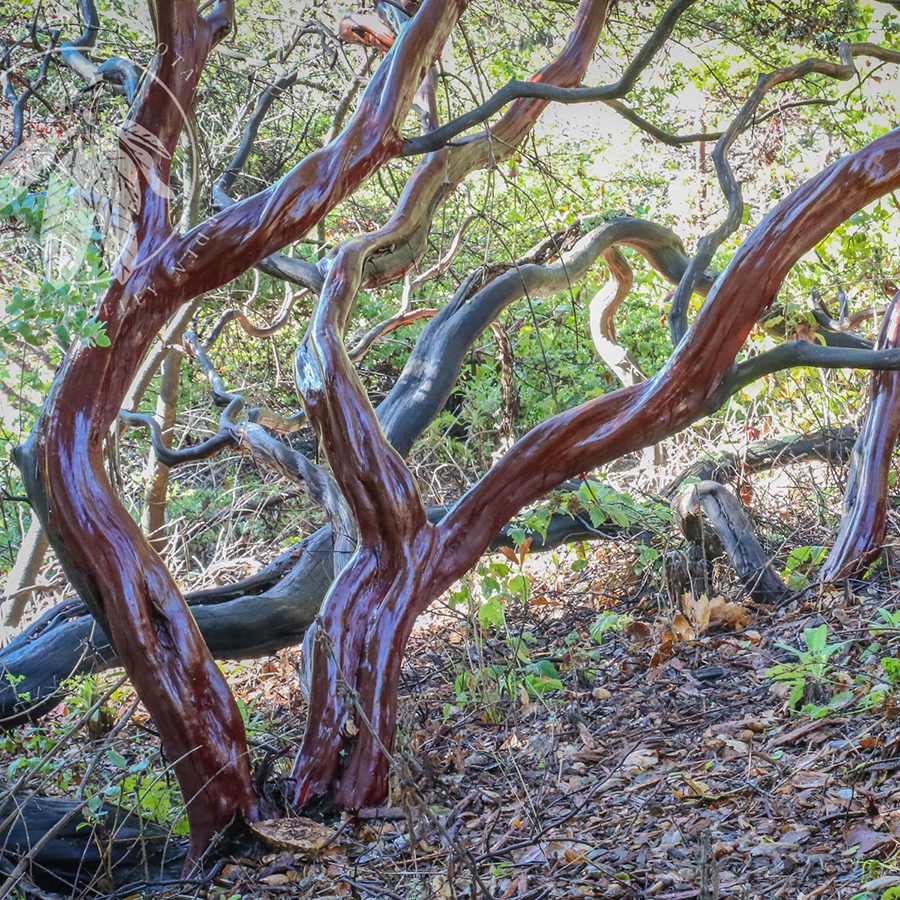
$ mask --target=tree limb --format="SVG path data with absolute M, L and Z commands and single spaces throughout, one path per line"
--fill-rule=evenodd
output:
M 474 126 L 486 121 L 505 106 L 517 100 L 530 99 L 559 102 L 567 104 L 612 100 L 623 97 L 629 93 L 642 73 L 652 61 L 655 55 L 668 39 L 681 16 L 697 0 L 676 0 L 667 9 L 653 33 L 636 55 L 619 80 L 613 85 L 590 87 L 561 86 L 534 79 L 527 82 L 512 80 L 485 103 L 421 137 L 406 141 L 401 156 L 413 156 L 434 152 L 448 145 L 451 140 Z

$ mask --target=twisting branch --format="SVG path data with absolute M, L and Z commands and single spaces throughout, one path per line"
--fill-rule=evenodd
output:
M 356 112 L 338 140 L 310 154 L 276 184 L 219 212 L 207 222 L 166 247 L 172 262 L 186 260 L 181 277 L 191 274 L 191 290 L 209 290 L 227 283 L 247 268 L 304 235 L 326 213 L 357 188 L 366 177 L 401 151 L 403 144 L 401 129 L 414 95 L 426 69 L 439 54 L 448 35 L 467 4 L 467 0 L 452 0 L 442 3 L 427 0 L 403 30 L 370 81 Z
M 676 0 L 668 8 L 651 36 L 638 52 L 619 80 L 613 85 L 590 87 L 565 86 L 536 79 L 525 82 L 512 80 L 485 103 L 421 137 L 408 140 L 403 149 L 401 156 L 414 156 L 433 152 L 446 146 L 456 137 L 469 129 L 486 121 L 505 106 L 517 100 L 531 99 L 568 104 L 612 100 L 626 96 L 633 88 L 639 77 L 652 61 L 655 55 L 668 39 L 679 19 L 697 0 Z
M 176 450 L 169 448 L 164 442 L 161 428 L 157 420 L 152 415 L 130 412 L 122 409 L 118 420 L 127 427 L 143 427 L 149 429 L 152 446 L 158 460 L 164 465 L 171 468 L 188 463 L 204 460 L 217 455 L 225 449 L 235 447 L 235 439 L 229 431 L 221 430 L 210 438 L 197 445 Z M 227 416 L 236 415 L 243 404 L 243 398 L 235 397 L 222 416 L 223 420 Z
M 656 126 L 624 103 L 618 100 L 605 100 L 604 103 L 624 119 L 661 142 L 669 146 L 680 146 L 691 143 L 717 140 L 722 136 L 722 132 L 698 133 L 693 133 L 682 135 L 674 135 Z
M 438 527 L 445 552 L 441 571 L 451 580 L 478 555 L 496 515 L 501 521 L 556 485 L 582 471 L 659 440 L 709 412 L 722 382 L 730 377 L 738 353 L 758 317 L 771 304 L 792 264 L 855 211 L 900 185 L 900 131 L 893 131 L 872 142 L 865 148 L 832 164 L 781 202 L 747 238 L 713 288 L 692 327 L 661 371 L 648 382 L 608 394 L 554 417 L 533 429 L 459 502 Z M 833 348 L 811 348 L 816 353 L 834 353 Z M 875 356 L 884 356 L 895 351 L 879 351 Z
M 330 519 L 335 537 L 334 557 L 335 574 L 342 569 L 356 545 L 356 526 L 348 506 L 334 480 L 323 468 L 311 462 L 301 453 L 286 446 L 271 436 L 258 424 L 251 422 L 237 424 L 235 419 L 245 403 L 241 396 L 225 391 L 223 381 L 194 334 L 185 334 L 185 346 L 202 368 L 213 390 L 213 401 L 221 407 L 223 400 L 228 400 L 228 405 L 220 417 L 219 432 L 214 438 L 204 442 L 207 446 L 214 440 L 229 441 L 232 448 L 246 453 L 292 482 L 301 486 L 308 492 L 312 500 L 324 510 Z
M 298 389 L 344 495 L 353 510 L 360 532 L 359 549 L 332 587 L 322 613 L 322 622 L 308 641 L 313 657 L 309 717 L 317 726 L 307 729 L 295 767 L 295 802 L 301 804 L 331 788 L 338 776 L 345 724 L 353 713 L 345 698 L 351 690 L 359 693 L 358 740 L 348 764 L 335 785 L 337 802 L 355 808 L 383 798 L 388 761 L 381 748 L 393 745 L 400 657 L 420 603 L 428 603 L 445 586 L 432 581 L 429 560 L 439 551 L 414 481 L 400 454 L 387 442 L 342 343 L 347 317 L 362 285 L 388 277 L 389 267 L 367 275 L 366 269 L 384 247 L 403 245 L 431 221 L 433 198 L 445 196 L 446 186 L 458 183 L 484 156 L 481 138 L 464 147 L 437 153 L 418 166 L 388 224 L 377 232 L 346 241 L 328 258 L 329 272 L 307 336 L 296 357 Z M 541 80 L 564 84 L 578 83 L 590 59 L 608 8 L 607 0 L 584 0 L 576 17 L 576 23 L 560 56 L 540 73 Z M 491 135 L 493 151 L 503 156 L 527 134 L 546 104 L 534 100 L 516 102 Z M 396 48 L 418 23 L 425 6 L 402 32 Z M 430 190 L 422 191 L 422 182 L 438 179 Z M 407 205 L 418 211 L 410 223 Z
M 99 64 L 92 63 L 85 54 L 95 48 L 100 28 L 100 20 L 97 10 L 95 0 L 79 0 L 79 6 L 85 25 L 83 33 L 77 40 L 63 44 L 60 48 L 60 54 L 65 65 L 90 87 L 102 81 L 118 86 L 124 93 L 129 104 L 133 103 L 142 77 L 142 71 L 135 63 L 128 59 L 119 57 L 110 58 Z
M 900 51 L 892 50 L 870 42 L 857 42 L 849 44 L 850 53 L 853 57 L 866 56 L 878 59 L 883 62 L 900 64 Z
M 661 142 L 669 146 L 681 146 L 692 143 L 717 141 L 723 136 L 724 132 L 694 133 L 679 135 L 671 134 L 655 125 L 622 102 L 617 100 L 602 101 L 623 118 Z M 787 102 L 779 105 L 763 114 L 756 116 L 745 126 L 745 130 L 758 125 L 777 115 L 794 108 L 814 105 L 821 106 L 832 106 L 838 104 L 837 100 L 814 98 L 805 100 Z
M 438 309 L 432 308 L 405 309 L 401 307 L 398 312 L 376 324 L 362 337 L 352 349 L 348 350 L 348 355 L 351 361 L 358 362 L 366 355 L 378 339 L 416 321 L 433 317 L 438 313 Z
M 900 371 L 900 349 L 895 348 L 878 350 L 825 346 L 802 340 L 793 340 L 739 363 L 722 376 L 719 388 L 711 398 L 710 403 L 715 403 L 717 408 L 725 399 L 766 375 L 789 368 L 803 366 L 832 369 L 841 368 L 887 371 Z
M 293 71 L 266 85 L 259 96 L 255 107 L 244 128 L 240 143 L 227 169 L 219 176 L 213 187 L 213 199 L 221 207 L 226 205 L 230 199 L 227 195 L 249 156 L 255 142 L 260 127 L 272 103 L 297 82 L 299 72 Z
M 838 291 L 838 300 L 841 310 L 838 319 L 833 318 L 830 312 L 820 300 L 813 309 L 812 313 L 817 323 L 823 328 L 835 334 L 839 334 L 854 330 L 869 320 L 873 321 L 886 313 L 888 306 L 871 307 L 852 313 L 847 312 L 847 297 L 844 291 Z
M 0 155 L 0 166 L 18 150 L 23 140 L 24 117 L 28 102 L 32 96 L 39 96 L 39 89 L 46 80 L 49 66 L 52 57 L 55 43 L 58 38 L 58 30 L 51 33 L 51 44 L 44 53 L 38 73 L 34 80 L 25 86 L 21 94 L 17 95 L 12 83 L 13 79 L 11 71 L 11 48 L 4 48 L 4 52 L 0 60 L 0 84 L 6 97 L 12 108 L 13 126 L 9 148 Z
M 269 324 L 262 326 L 256 326 L 250 320 L 247 314 L 250 301 L 245 305 L 243 310 L 231 308 L 223 312 L 211 330 L 209 335 L 204 344 L 204 349 L 208 350 L 215 344 L 225 327 L 232 321 L 237 320 L 245 334 L 252 337 L 265 338 L 273 335 L 287 324 L 296 301 L 306 295 L 309 291 L 303 290 L 295 292 L 286 286 L 286 295 L 281 307 L 275 317 Z
M 634 281 L 632 270 L 622 252 L 616 247 L 611 247 L 602 254 L 611 275 L 609 281 L 592 299 L 589 306 L 589 318 L 591 337 L 601 358 L 617 376 L 624 386 L 629 386 L 647 379 L 631 352 L 617 342 L 614 324 L 614 314 L 630 292 Z
M 236 817 L 258 817 L 242 719 L 222 673 L 215 664 L 175 582 L 115 494 L 105 471 L 104 444 L 127 390 L 151 342 L 175 310 L 202 292 L 185 290 L 174 265 L 162 252 L 172 239 L 167 190 L 173 155 L 209 52 L 231 27 L 234 5 L 228 0 L 219 3 L 205 20 L 192 0 L 160 0 L 152 6 L 157 54 L 119 137 L 119 153 L 131 162 L 127 178 L 134 216 L 129 245 L 117 259 L 95 314 L 104 322 L 111 347 L 74 346 L 62 365 L 29 440 L 15 454 L 30 499 L 71 582 L 105 631 L 158 728 L 184 797 L 192 836 L 186 866 L 193 867 L 218 832 Z
M 735 140 L 751 124 L 766 93 L 774 87 L 816 73 L 846 81 L 856 74 L 851 51 L 845 43 L 839 49 L 841 64 L 815 58 L 807 59 L 793 66 L 787 67 L 759 76 L 754 90 L 726 131 L 718 141 L 712 155 L 722 191 L 728 205 L 728 212 L 724 221 L 712 232 L 701 238 L 695 255 L 684 278 L 679 285 L 670 307 L 669 318 L 674 346 L 679 343 L 687 331 L 687 318 L 690 299 L 695 290 L 695 284 L 710 264 L 716 252 L 725 240 L 736 231 L 742 221 L 744 206 L 741 189 L 728 160 L 728 154 Z

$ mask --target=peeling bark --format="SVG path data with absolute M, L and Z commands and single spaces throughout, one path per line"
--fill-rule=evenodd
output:
M 874 372 L 871 379 L 869 408 L 854 448 L 845 493 L 840 530 L 831 551 L 823 564 L 819 578 L 825 583 L 856 575 L 880 555 L 886 532 L 886 514 L 892 456 L 900 433 L 900 372 Z M 900 344 L 900 294 L 898 292 L 887 309 L 876 344 L 876 350 L 896 349 Z

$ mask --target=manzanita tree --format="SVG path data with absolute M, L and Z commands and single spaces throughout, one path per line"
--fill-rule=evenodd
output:
M 385 225 L 346 239 L 315 264 L 293 261 L 292 277 L 317 293 L 309 328 L 295 359 L 297 389 L 331 468 L 330 478 L 314 466 L 304 472 L 333 521 L 334 579 L 306 642 L 311 678 L 307 729 L 293 769 L 293 803 L 299 807 L 324 799 L 355 810 L 386 797 L 402 653 L 418 615 L 476 562 L 510 517 L 562 483 L 625 453 L 654 444 L 716 409 L 735 391 L 767 373 L 793 365 L 900 369 L 893 324 L 887 324 L 877 351 L 796 341 L 740 362 L 737 357 L 755 323 L 769 310 L 793 264 L 852 214 L 900 185 L 900 130 L 885 133 L 857 152 L 838 160 L 787 197 L 759 223 L 720 275 L 708 272 L 714 253 L 742 222 L 744 204 L 727 156 L 736 138 L 754 124 L 768 90 L 814 73 L 839 80 L 856 77 L 854 59 L 863 55 L 897 63 L 900 54 L 869 44 L 841 44 L 834 59 L 812 58 L 764 75 L 716 146 L 714 160 L 728 207 L 726 219 L 689 257 L 671 231 L 625 215 L 551 239 L 503 273 L 471 277 L 429 325 L 388 400 L 374 410 L 344 344 L 359 294 L 398 281 L 421 260 L 436 211 L 468 175 L 511 157 L 551 102 L 605 102 L 617 109 L 694 0 L 675 0 L 614 85 L 581 85 L 601 40 L 611 0 L 581 0 L 557 58 L 526 81 L 514 81 L 484 104 L 437 128 L 433 66 L 467 6 L 466 0 L 425 0 L 418 9 L 404 2 L 391 32 L 368 39 L 364 21 L 345 29 L 366 45 L 387 51 L 343 128 L 270 187 L 231 203 L 224 180 L 219 212 L 180 233 L 172 223 L 167 189 L 174 154 L 211 49 L 235 26 L 234 0 L 223 0 L 204 15 L 193 0 L 159 0 L 152 8 L 157 45 L 120 136 L 121 172 L 132 206 L 121 250 L 98 308 L 109 346 L 80 343 L 66 357 L 28 442 L 16 451 L 30 499 L 69 577 L 107 637 L 152 716 L 184 793 L 191 830 L 190 858 L 195 861 L 233 818 L 258 816 L 242 722 L 225 681 L 173 578 L 116 496 L 105 468 L 104 444 L 151 344 L 173 314 L 256 265 L 278 266 L 277 252 L 301 238 L 384 164 L 401 155 L 420 157 Z M 601 256 L 621 278 L 620 246 L 633 247 L 676 287 L 671 316 L 677 348 L 658 374 L 558 414 L 525 434 L 448 512 L 430 518 L 404 456 L 449 393 L 470 342 L 514 299 L 549 297 L 581 279 Z M 854 535 L 829 568 L 840 573 L 879 541 L 875 520 L 855 517 Z M 874 445 L 892 446 L 897 428 L 874 422 L 858 464 L 865 469 Z M 886 479 L 858 479 L 861 509 L 886 490 Z M 414 101 L 426 130 L 422 137 L 405 138 L 403 125 Z M 598 332 L 624 295 L 619 284 L 613 298 L 597 298 Z M 694 294 L 706 295 L 700 312 L 688 323 L 688 302 Z M 875 404 L 892 403 L 892 392 L 880 385 Z M 429 403 L 414 407 L 412 395 L 427 396 Z M 502 112 L 485 130 L 468 133 Z

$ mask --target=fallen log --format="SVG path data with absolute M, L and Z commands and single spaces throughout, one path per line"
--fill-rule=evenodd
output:
M 719 538 L 736 572 L 752 598 L 757 602 L 779 604 L 793 595 L 773 568 L 768 558 L 753 533 L 752 527 L 740 501 L 721 484 L 711 481 L 703 481 L 688 488 L 672 506 L 682 531 L 689 542 L 696 547 L 703 548 L 705 526 L 701 517 L 702 512 Z
M 95 811 L 86 812 L 86 802 L 33 795 L 22 797 L 8 795 L 0 805 L 0 822 L 9 822 L 0 829 L 0 856 L 17 868 L 24 861 L 20 877 L 45 890 L 69 893 L 77 886 L 83 889 L 90 885 L 104 892 L 128 884 L 177 877 L 183 864 L 186 843 L 173 836 L 170 831 L 118 805 L 103 802 Z
M 272 654 L 281 649 L 299 644 L 319 611 L 323 599 L 333 579 L 333 534 L 331 526 L 324 526 L 273 562 L 264 576 L 262 572 L 234 585 L 227 585 L 185 594 L 191 611 L 212 654 L 216 659 L 248 659 Z M 98 673 L 117 666 L 118 660 L 105 635 L 77 597 L 51 609 L 10 642 L 0 653 L 0 727 L 8 728 L 46 714 L 69 692 L 65 682 L 74 677 Z M 546 535 L 532 534 L 531 552 L 553 549 L 564 543 L 620 534 L 621 530 L 609 525 L 602 533 L 578 516 L 558 512 L 552 518 Z M 494 541 L 491 549 L 516 546 L 506 529 Z M 433 507 L 428 515 L 438 521 L 446 512 L 446 507 Z

